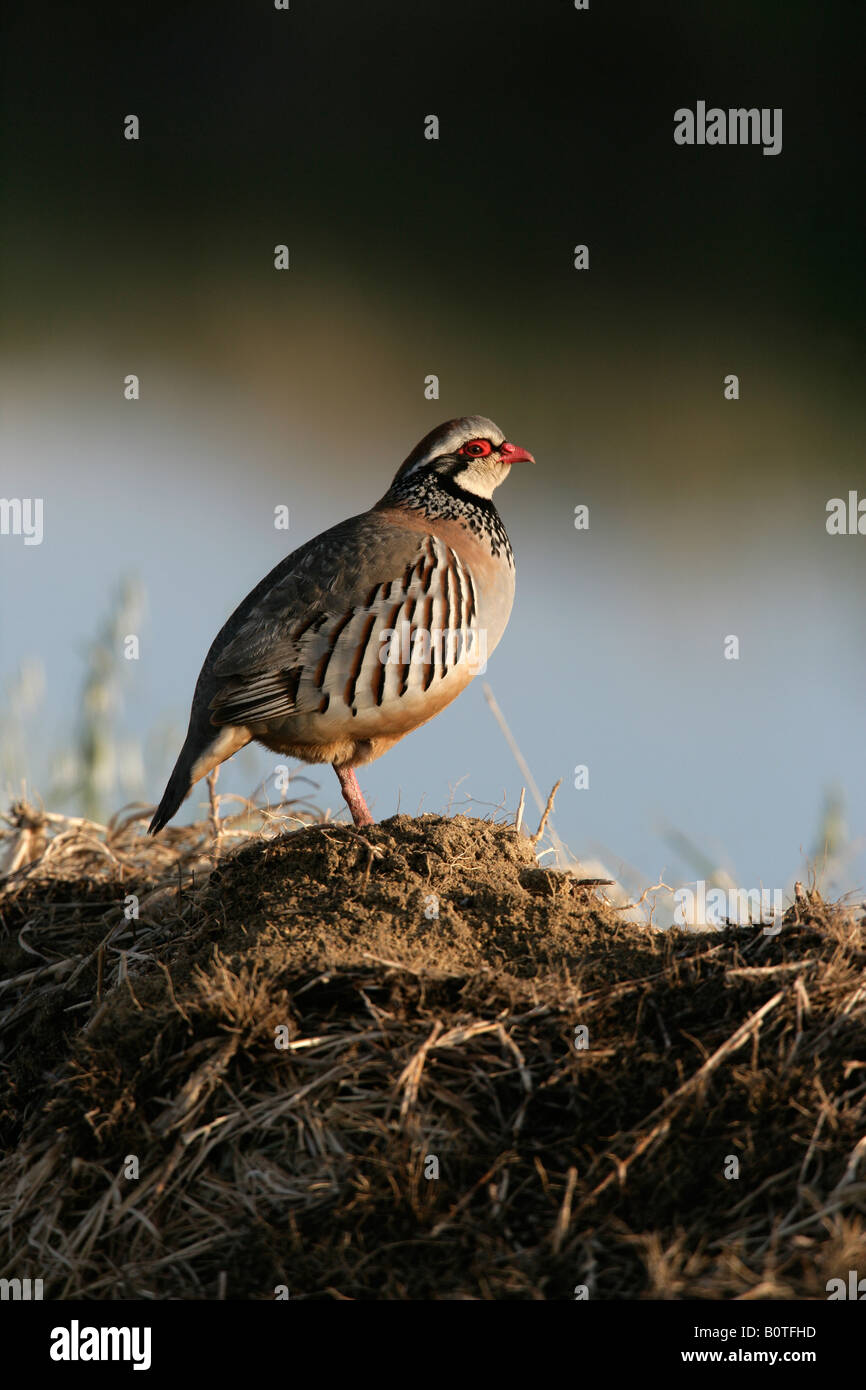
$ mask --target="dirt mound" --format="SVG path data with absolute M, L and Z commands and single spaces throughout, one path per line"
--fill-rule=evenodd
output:
M 626 923 L 595 889 L 538 864 L 532 844 L 506 825 L 433 816 L 397 817 L 362 832 L 327 822 L 270 840 L 258 835 L 213 861 L 205 826 L 144 841 L 139 822 L 66 831 L 66 844 L 35 816 L 15 829 L 30 836 L 0 894 L 0 1133 L 3 1275 L 42 1278 L 49 1298 L 304 1298 L 570 1298 L 581 1285 L 593 1297 L 826 1297 L 826 1280 L 845 1275 L 863 1241 L 866 1051 L 863 921 L 808 894 L 798 898 L 775 937 L 758 927 L 694 934 Z

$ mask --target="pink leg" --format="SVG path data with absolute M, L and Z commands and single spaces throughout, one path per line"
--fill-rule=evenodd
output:
M 350 810 L 355 825 L 359 827 L 373 824 L 373 819 L 368 809 L 353 769 L 346 767 L 334 767 L 340 783 L 342 794 Z

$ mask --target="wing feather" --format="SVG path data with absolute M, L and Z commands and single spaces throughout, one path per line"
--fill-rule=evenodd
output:
M 444 657 L 413 641 L 416 631 L 433 618 L 445 619 L 441 626 L 460 626 L 471 620 L 473 580 L 455 552 L 430 535 L 394 528 L 383 536 L 381 526 L 371 527 L 365 518 L 357 518 L 312 544 L 290 557 L 251 594 L 220 635 L 209 655 L 212 697 L 209 702 L 212 723 L 245 725 L 253 729 L 288 717 L 342 708 L 348 716 L 401 699 L 408 689 L 426 689 L 435 675 L 444 675 Z M 407 633 L 396 659 L 386 660 L 390 632 Z M 323 584 L 314 575 L 331 568 L 331 580 Z

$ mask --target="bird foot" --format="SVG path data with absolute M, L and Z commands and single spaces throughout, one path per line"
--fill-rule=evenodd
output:
M 353 768 L 335 766 L 335 771 L 339 780 L 342 794 L 350 810 L 355 826 L 360 827 L 374 823 L 363 796 Z

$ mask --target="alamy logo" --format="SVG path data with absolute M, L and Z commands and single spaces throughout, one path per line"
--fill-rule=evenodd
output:
M 455 666 L 465 664 L 473 675 L 485 673 L 487 666 L 487 630 L 478 628 L 436 629 L 413 628 L 410 622 L 404 619 L 398 629 L 384 628 L 379 635 L 379 659 L 382 664 L 409 666 L 411 662 L 454 670 Z
M 58 1326 L 52 1329 L 49 1353 L 53 1361 L 132 1361 L 134 1371 L 150 1369 L 151 1362 L 151 1327 L 110 1327 L 80 1326 L 78 1320 L 73 1319 L 69 1327 Z
M 22 1300 L 43 1300 L 43 1279 L 12 1279 L 0 1278 L 0 1301 L 11 1300 L 15 1301 Z
M 783 914 L 783 894 L 781 889 L 737 889 L 707 888 L 706 881 L 698 880 L 695 889 L 684 887 L 674 891 L 674 925 L 696 928 L 707 927 L 720 928 L 729 923 L 745 926 L 759 924 L 764 924 L 764 935 L 777 935 L 781 930 Z
M 826 504 L 827 517 L 825 524 L 829 535 L 866 535 L 866 498 L 861 499 L 856 490 L 849 490 L 847 504 L 843 498 L 830 498 Z
M 866 1300 L 866 1278 L 858 1279 L 858 1271 L 849 1270 L 847 1283 L 841 1278 L 831 1278 L 825 1286 L 829 1301 L 850 1300 L 862 1301 Z
M 708 108 L 704 101 L 697 101 L 695 112 L 688 108 L 679 108 L 674 114 L 674 142 L 680 145 L 763 145 L 763 155 L 775 156 L 782 151 L 782 108 Z
M 38 545 L 42 543 L 43 535 L 43 498 L 0 498 L 0 535 L 23 535 L 25 545 Z

